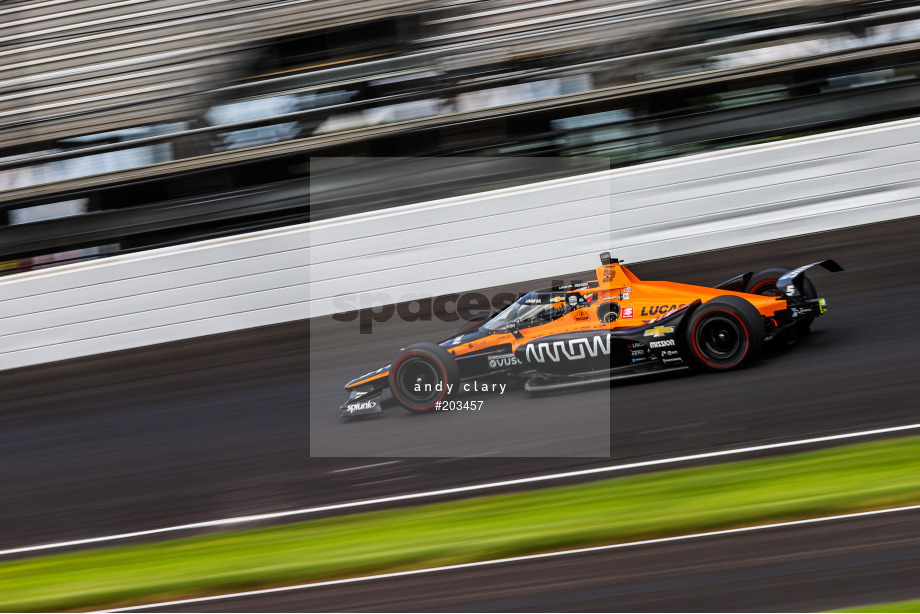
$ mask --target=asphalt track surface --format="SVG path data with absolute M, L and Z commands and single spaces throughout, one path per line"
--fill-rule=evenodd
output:
M 572 612 L 761 612 L 766 611 L 811 612 L 917 598 L 920 573 L 920 512 L 914 511 L 881 516 L 837 520 L 826 523 L 767 529 L 755 532 L 703 537 L 685 541 L 651 544 L 549 558 L 375 580 L 151 609 L 145 611 L 248 612 L 362 611 L 385 612 L 492 612 L 515 611 Z
M 2 489 L 0 547 L 6 548 L 454 486 L 564 470 L 667 457 L 918 422 L 917 349 L 920 345 L 916 316 L 920 295 L 916 245 L 920 244 L 920 217 L 900 221 L 634 265 L 639 277 L 712 285 L 741 272 L 781 264 L 795 266 L 832 256 L 847 269 L 845 273 L 812 275 L 831 310 L 815 324 L 815 334 L 788 351 L 768 355 L 748 369 L 724 374 L 661 377 L 531 399 L 522 390 L 488 398 L 479 423 L 465 416 L 412 416 L 390 407 L 381 418 L 346 424 L 337 421 L 344 381 L 389 361 L 405 340 L 447 337 L 457 324 L 391 322 L 364 341 L 353 327 L 328 319 L 282 325 L 0 373 L 0 482 Z M 571 409 L 608 409 L 609 431 L 579 432 Z M 530 442 L 509 436 L 527 422 L 553 437 Z M 460 439 L 474 458 L 405 458 L 443 454 Z M 310 457 L 312 413 L 312 441 L 322 440 L 321 453 L 339 452 L 339 457 Z M 558 458 L 557 450 L 580 451 L 582 457 Z M 610 457 L 592 455 L 609 447 Z M 368 458 L 346 457 L 357 450 Z

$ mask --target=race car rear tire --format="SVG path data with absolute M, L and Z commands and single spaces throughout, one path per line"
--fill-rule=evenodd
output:
M 399 353 L 390 368 L 389 377 L 390 389 L 395 400 L 411 413 L 427 413 L 435 411 L 438 404 L 446 399 L 456 390 L 460 377 L 459 368 L 454 358 L 447 350 L 433 343 L 417 343 L 406 348 Z
M 692 314 L 685 330 L 687 346 L 693 366 L 701 369 L 716 370 L 727 370 L 744 366 L 759 354 L 763 344 L 764 334 L 764 324 L 762 316 L 749 302 L 740 297 L 725 295 L 711 300 L 699 306 Z
M 777 289 L 776 284 L 780 277 L 793 269 L 786 267 L 773 267 L 759 272 L 752 277 L 745 286 L 744 292 L 754 294 L 769 296 L 780 296 L 779 290 Z M 811 281 L 806 277 L 803 278 L 803 287 L 805 298 L 810 299 L 817 298 L 817 292 L 815 287 Z
M 768 296 L 781 296 L 775 284 L 781 276 L 793 269 L 787 267 L 773 267 L 756 273 L 748 282 L 743 292 Z M 816 299 L 818 295 L 817 291 L 810 279 L 804 276 L 802 288 L 805 299 Z M 813 316 L 796 323 L 795 330 L 798 335 L 803 336 L 810 332 L 810 326 L 814 320 Z

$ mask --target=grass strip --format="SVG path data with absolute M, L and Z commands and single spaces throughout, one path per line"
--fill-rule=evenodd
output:
M 358 514 L 273 527 L 25 559 L 0 564 L 0 609 L 7 611 L 52 611 L 132 604 L 534 553 L 920 503 L 920 436 L 838 447 L 793 455 L 633 476 L 514 494 L 486 496 L 461 501 Z
M 837 610 L 834 612 L 849 613 L 915 613 L 920 612 L 920 600 L 911 600 L 909 601 L 895 602 L 862 606 Z

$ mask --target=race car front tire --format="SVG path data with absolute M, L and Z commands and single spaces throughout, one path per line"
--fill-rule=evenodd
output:
M 762 316 L 749 302 L 738 296 L 725 295 L 711 300 L 699 306 L 691 316 L 685 331 L 687 347 L 693 364 L 697 368 L 720 371 L 742 367 L 756 357 L 762 348 L 764 335 L 764 324 Z
M 402 350 L 393 362 L 389 374 L 389 382 L 392 394 L 395 400 L 411 413 L 428 413 L 436 410 L 438 403 L 442 402 L 454 392 L 460 379 L 459 368 L 453 356 L 442 347 L 432 343 L 417 343 Z

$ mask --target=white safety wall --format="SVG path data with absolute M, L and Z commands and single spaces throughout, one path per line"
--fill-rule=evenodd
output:
M 593 269 L 600 251 L 610 250 L 619 258 L 635 262 L 920 214 L 920 119 L 691 157 L 392 209 L 12 276 L 0 281 L 0 370 L 331 314 L 335 312 Z

